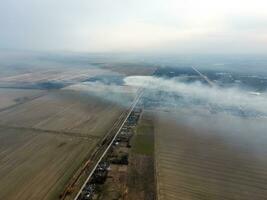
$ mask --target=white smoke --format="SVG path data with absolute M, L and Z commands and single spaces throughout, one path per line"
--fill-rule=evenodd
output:
M 120 106 L 129 107 L 137 92 L 137 89 L 129 86 L 122 85 L 116 85 L 112 84 L 110 85 L 97 81 L 95 82 L 85 82 L 74 84 L 64 88 L 64 90 L 68 90 L 80 92 L 81 94 L 85 94 L 95 96 L 100 98 L 120 105 Z
M 124 79 L 126 85 L 140 87 L 147 89 L 163 91 L 167 92 L 181 96 L 185 99 L 194 99 L 198 100 L 214 105 L 221 107 L 235 107 L 239 109 L 250 110 L 248 111 L 263 113 L 267 114 L 267 96 L 265 92 L 259 95 L 253 94 L 247 90 L 235 87 L 228 88 L 224 88 L 217 86 L 212 87 L 203 84 L 199 82 L 189 83 L 182 82 L 176 79 L 166 79 L 149 76 L 131 76 Z M 165 101 L 168 101 L 168 98 L 166 97 Z

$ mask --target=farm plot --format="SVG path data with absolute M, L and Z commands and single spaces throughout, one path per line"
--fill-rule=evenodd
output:
M 99 75 L 112 74 L 118 74 L 109 70 L 102 69 L 91 67 L 86 69 L 60 68 L 43 68 L 36 70 L 31 68 L 27 71 L 22 72 L 17 74 L 15 69 L 13 75 L 12 73 L 6 76 L 2 77 L 0 75 L 0 86 L 3 87 L 15 88 L 48 89 L 56 89 L 61 88 L 67 85 L 80 82 L 92 77 Z
M 27 101 L 37 97 L 43 94 L 45 92 L 38 90 L 32 90 L 14 89 L 2 89 L 1 87 L 0 92 L 0 111 L 8 107 L 13 106 L 17 104 L 23 103 Z
M 58 199 L 59 195 L 63 192 L 67 184 L 86 162 L 102 138 L 109 130 L 120 115 L 125 112 L 125 108 L 118 105 L 78 91 L 57 90 L 48 92 L 45 95 L 5 109 L 0 112 L 0 199 L 5 199 L 9 200 L 18 199 Z
M 127 200 L 154 200 L 156 199 L 154 166 L 154 137 L 153 122 L 149 114 L 145 113 L 141 118 L 139 122 L 131 143 L 132 147 L 130 153 L 128 171 L 128 187 Z
M 28 128 L 54 131 L 58 133 L 63 133 L 81 136 L 103 136 L 125 109 L 112 103 L 75 91 L 55 91 L 41 97 L 1 112 L 0 113 L 0 126 L 16 127 L 21 128 Z
M 234 200 L 236 199 L 249 200 L 253 199 L 262 200 L 266 199 L 267 193 L 267 175 L 266 148 L 258 146 L 263 149 L 261 154 L 254 154 L 250 147 L 250 140 L 246 143 L 242 143 L 243 141 L 238 139 L 228 141 L 218 134 L 202 132 L 196 129 L 171 119 L 170 113 L 166 114 L 161 113 L 155 123 L 155 142 L 156 168 L 158 196 L 158 200 L 215 200 Z
M 118 73 L 123 74 L 127 76 L 142 75 L 150 75 L 156 70 L 157 66 L 143 63 L 139 63 L 133 62 L 134 63 L 128 62 L 117 62 L 113 63 L 108 62 L 110 63 L 103 63 L 99 65 L 102 69 L 107 69 Z
M 19 199 L 24 200 L 49 199 L 57 199 L 68 181 L 96 146 L 97 140 L 78 138 L 67 136 L 57 135 L 44 132 L 37 132 L 30 130 L 22 130 L 10 128 L 0 128 L 0 199 L 11 200 Z

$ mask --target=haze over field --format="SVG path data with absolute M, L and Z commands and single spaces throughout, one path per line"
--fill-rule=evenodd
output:
M 239 107 L 256 112 L 263 113 L 266 117 L 267 113 L 267 97 L 266 92 L 262 93 L 253 93 L 248 90 L 241 89 L 236 87 L 226 88 L 221 88 L 217 86 L 213 87 L 208 86 L 203 84 L 199 82 L 189 83 L 185 83 L 179 80 L 171 79 L 158 78 L 147 76 L 134 76 L 125 78 L 126 84 L 133 86 L 140 87 L 152 90 L 156 90 L 170 93 L 174 96 L 177 95 L 182 97 L 184 102 L 200 101 L 205 106 L 214 105 L 226 107 Z M 173 105 L 181 103 L 175 99 L 165 98 L 166 101 L 170 101 Z M 158 99 L 158 96 L 154 97 Z
M 112 199 L 137 200 L 226 200 L 267 200 L 267 131 L 267 0 L 71 0 L 0 0 L 0 199 L 11 200 L 60 200 L 108 200 Z

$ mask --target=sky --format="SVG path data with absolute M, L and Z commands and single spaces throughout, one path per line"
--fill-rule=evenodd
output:
M 54 51 L 101 52 L 148 52 L 171 53 L 222 53 L 227 54 L 238 53 L 243 54 L 252 53 L 264 54 L 267 50 L 267 0 L 261 0 L 147 0 L 7 0 L 0 0 L 0 49 L 18 49 Z

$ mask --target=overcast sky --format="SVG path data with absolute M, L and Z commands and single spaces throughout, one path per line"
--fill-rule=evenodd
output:
M 0 0 L 0 48 L 39 50 L 54 50 L 100 52 L 164 52 L 193 53 L 267 53 L 267 0 L 261 0 Z

